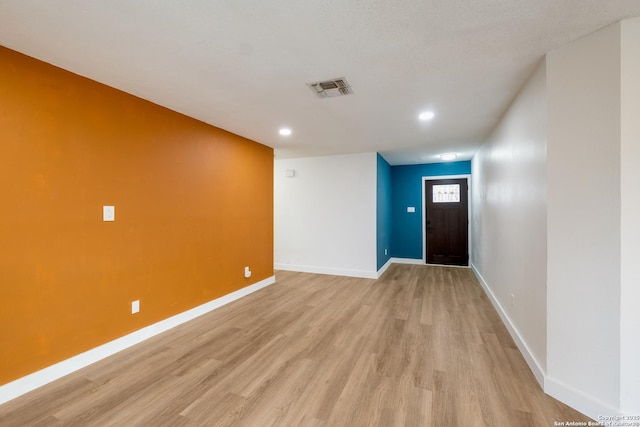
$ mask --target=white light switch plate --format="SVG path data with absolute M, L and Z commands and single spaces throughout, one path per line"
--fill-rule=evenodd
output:
M 113 206 L 103 206 L 103 221 L 107 222 L 108 221 L 115 221 L 115 207 Z

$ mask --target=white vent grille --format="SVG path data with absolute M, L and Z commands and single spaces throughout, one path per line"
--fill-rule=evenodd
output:
M 344 77 L 343 77 L 330 80 L 308 83 L 307 84 L 316 95 L 321 98 L 329 98 L 353 94 L 353 91 L 350 85 Z

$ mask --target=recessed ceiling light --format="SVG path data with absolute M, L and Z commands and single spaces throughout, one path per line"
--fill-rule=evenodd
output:
M 434 118 L 435 114 L 431 111 L 423 111 L 425 112 L 421 112 L 418 116 L 419 120 L 424 121 L 430 120 Z
M 448 161 L 455 160 L 457 157 L 457 153 L 445 153 L 440 155 L 440 159 L 444 161 Z
M 279 130 L 279 134 L 283 136 L 287 136 L 291 135 L 292 132 L 291 129 L 287 128 L 282 128 Z

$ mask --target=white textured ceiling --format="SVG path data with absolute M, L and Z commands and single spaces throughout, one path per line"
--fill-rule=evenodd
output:
M 623 18 L 640 15 L 640 0 L 208 0 L 0 0 L 0 44 L 275 148 L 278 158 L 378 151 L 392 164 L 437 162 L 436 154 L 453 151 L 468 160 L 486 137 L 539 60 L 548 51 Z M 338 98 L 318 99 L 305 83 L 345 76 L 356 94 Z M 418 122 L 417 113 L 431 108 L 437 116 L 429 123 Z M 280 126 L 290 126 L 294 133 L 287 138 L 277 134 Z

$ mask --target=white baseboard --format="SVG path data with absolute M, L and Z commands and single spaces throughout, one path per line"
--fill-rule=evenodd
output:
M 313 266 L 297 265 L 277 263 L 273 266 L 277 270 L 294 271 L 299 272 L 319 274 L 337 275 L 341 276 L 376 279 L 380 278 L 389 267 L 394 264 L 426 265 L 423 259 L 403 258 L 391 258 L 376 272 L 357 270 L 332 268 Z M 460 267 L 458 266 L 454 266 L 444 265 L 444 267 Z M 461 266 L 461 268 L 469 268 L 465 266 Z
M 274 283 L 275 283 L 275 275 L 261 281 L 166 319 L 104 344 L 38 371 L 4 385 L 0 386 L 0 405 L 15 398 L 78 370 L 83 368 L 159 334 L 218 308 Z
M 349 269 L 332 268 L 316 266 L 297 265 L 277 263 L 273 265 L 276 270 L 280 270 L 319 274 L 336 275 L 341 276 L 362 278 L 377 279 L 379 274 L 374 270 L 370 271 Z
M 545 371 L 540 364 L 520 334 L 518 330 L 500 303 L 483 277 L 472 262 L 470 264 L 471 268 L 484 290 L 506 327 L 518 348 L 535 377 L 541 388 L 544 389 L 545 379 Z
M 607 416 L 611 416 L 618 415 L 622 413 L 619 409 L 600 401 L 592 396 L 587 395 L 578 390 L 546 376 L 544 386 L 544 392 L 549 395 L 582 413 L 597 421 L 602 422 L 602 426 L 607 424 L 598 417 Z
M 391 258 L 391 263 L 402 264 L 422 265 L 426 265 L 424 260 L 422 259 L 402 258 Z
M 375 278 L 380 278 L 384 273 L 390 266 L 393 263 L 391 258 L 377 271 L 377 277 Z
M 274 264 L 274 268 L 277 270 L 282 270 L 309 273 L 335 275 L 351 277 L 366 278 L 376 279 L 380 278 L 385 271 L 393 264 L 427 265 L 423 259 L 403 258 L 395 258 L 391 257 L 377 272 L 369 271 L 322 267 L 314 266 L 298 265 L 278 263 Z M 460 266 L 442 265 L 445 267 L 449 267 L 470 268 L 466 266 Z
M 471 267 L 473 271 L 515 342 L 517 346 L 544 392 L 580 412 L 590 417 L 596 421 L 602 421 L 598 417 L 620 414 L 620 410 L 580 391 L 549 377 L 532 353 L 508 315 L 499 302 L 484 279 L 475 266 L 471 263 Z
M 471 268 L 468 266 L 457 265 L 439 264 L 430 264 L 426 263 L 424 259 L 402 258 L 391 258 L 390 261 L 393 264 L 404 264 L 415 265 L 444 267 L 451 268 Z

